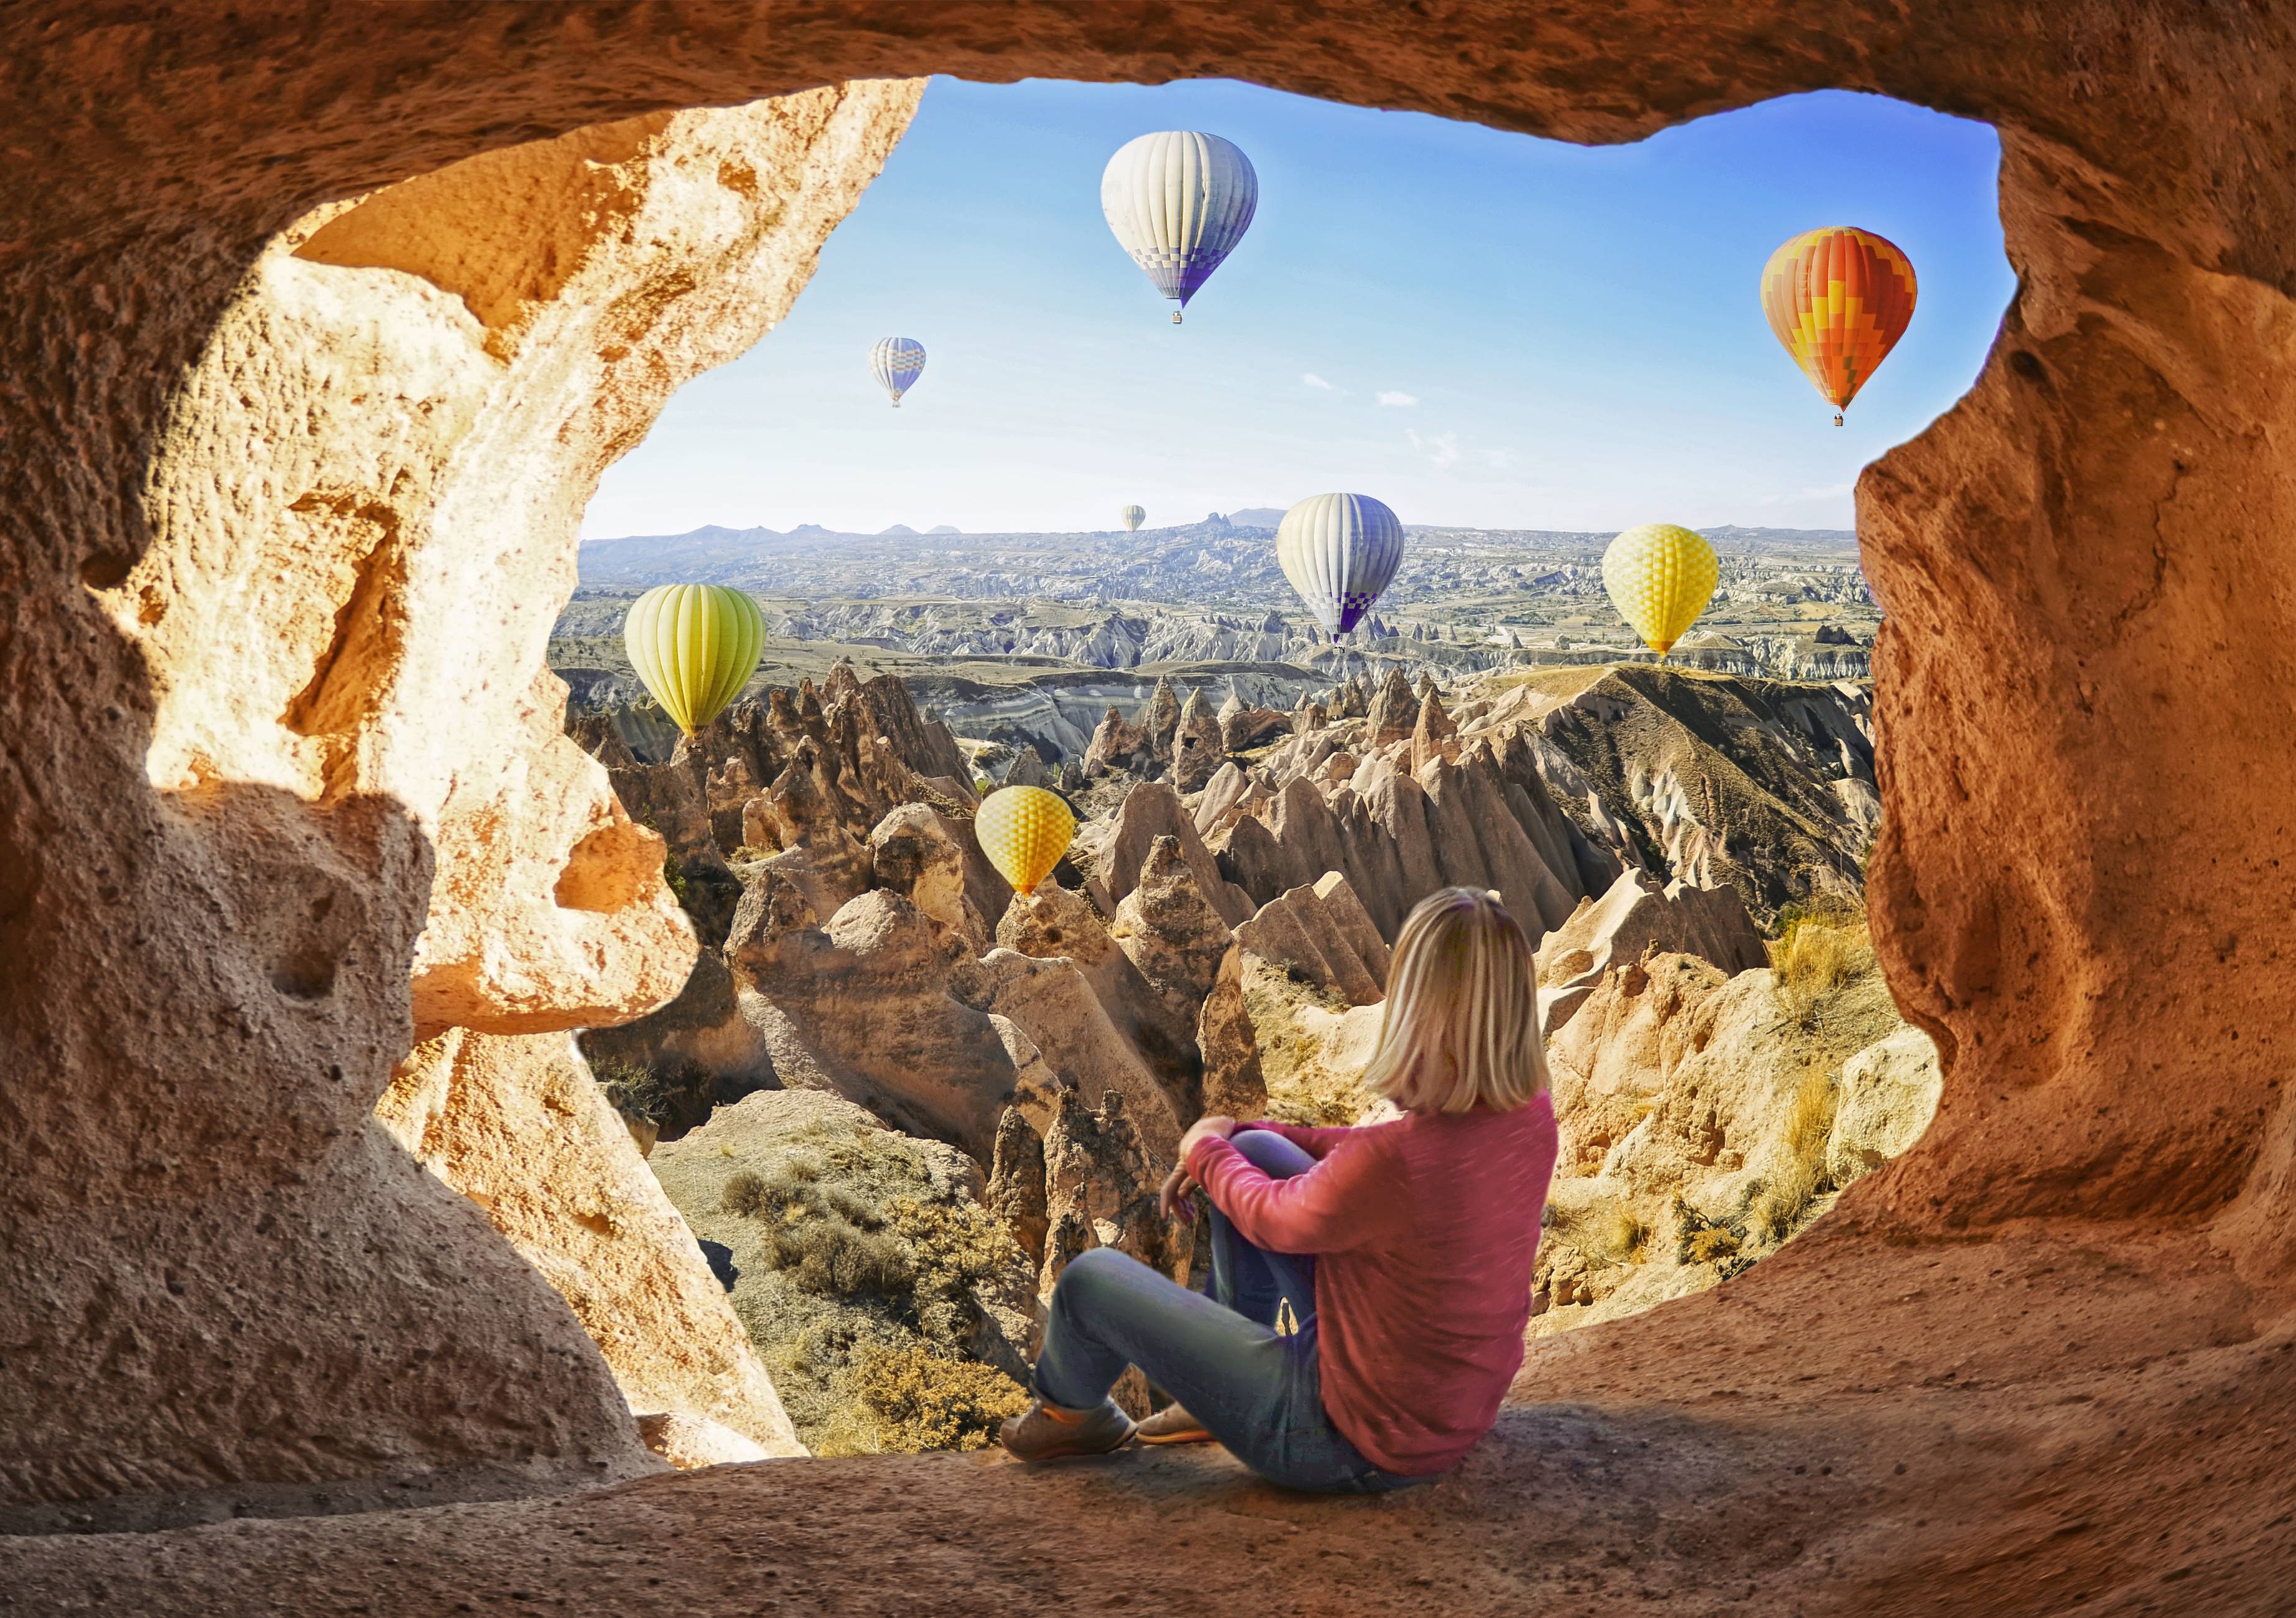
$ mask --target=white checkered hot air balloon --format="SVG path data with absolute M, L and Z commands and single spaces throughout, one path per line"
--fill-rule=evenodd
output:
M 899 407 L 904 393 L 917 381 L 924 366 L 926 355 L 923 344 L 908 337 L 890 337 L 880 340 L 871 351 L 871 371 L 877 382 L 886 390 L 895 408 Z
M 1310 497 L 1292 507 L 1282 519 L 1276 536 L 1278 560 L 1288 580 L 1327 632 L 1334 637 L 1352 629 L 1391 580 L 1403 557 L 1406 536 L 1392 509 L 1372 497 L 1344 493 L 1327 493 Z
M 1258 177 L 1242 151 L 1220 136 L 1195 131 L 1164 131 L 1140 136 L 1119 149 L 1104 168 L 1101 195 L 1104 216 L 1119 243 L 1147 274 L 1160 293 L 1183 307 L 1242 238 L 1256 211 Z

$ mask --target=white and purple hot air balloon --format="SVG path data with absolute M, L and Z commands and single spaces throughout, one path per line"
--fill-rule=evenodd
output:
M 1326 493 L 1308 497 L 1292 507 L 1280 522 L 1276 538 L 1278 560 L 1288 580 L 1328 634 L 1336 637 L 1352 629 L 1393 579 L 1405 552 L 1405 534 L 1392 510 L 1376 497 L 1346 493 Z
M 1147 274 L 1160 293 L 1184 307 L 1243 237 L 1256 211 L 1258 185 L 1252 166 L 1240 148 L 1220 136 L 1195 131 L 1164 131 L 1140 136 L 1119 149 L 1104 168 L 1101 195 L 1104 216 L 1119 243 Z M 1172 323 L 1181 324 L 1181 313 L 1175 309 Z
M 872 349 L 870 366 L 874 379 L 886 390 L 895 408 L 899 407 L 904 393 L 917 381 L 925 365 L 925 350 L 922 343 L 908 337 L 890 337 L 880 340 Z

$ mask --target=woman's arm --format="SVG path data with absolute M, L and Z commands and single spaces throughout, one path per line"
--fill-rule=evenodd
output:
M 1333 1149 L 1351 1138 L 1355 1131 L 1350 1126 L 1311 1127 L 1292 1125 L 1273 1121 L 1250 1121 L 1238 1123 L 1236 1129 L 1262 1130 L 1279 1135 L 1318 1159 L 1324 1158 Z
M 1271 1179 L 1221 1136 L 1206 1136 L 1194 1142 L 1186 1158 L 1189 1172 L 1244 1239 L 1267 1251 L 1304 1254 L 1341 1252 L 1371 1244 L 1397 1230 L 1406 1213 L 1401 1179 L 1378 1132 L 1341 1130 L 1330 1133 L 1354 1137 L 1306 1172 L 1283 1179 Z

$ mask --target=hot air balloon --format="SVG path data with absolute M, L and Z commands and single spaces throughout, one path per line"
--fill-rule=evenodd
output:
M 688 737 L 707 724 L 736 695 L 757 665 L 766 635 L 763 615 L 749 595 L 733 588 L 706 584 L 672 584 L 651 588 L 631 606 L 625 621 L 625 644 L 632 663 L 645 686 Z
M 890 337 L 880 340 L 871 352 L 871 371 L 876 381 L 888 391 L 895 408 L 899 407 L 903 394 L 917 381 L 925 365 L 925 349 L 918 341 L 905 337 Z
M 1631 528 L 1616 536 L 1603 553 L 1602 569 L 1605 587 L 1615 607 L 1645 643 L 1662 658 L 1696 620 L 1710 599 L 1718 579 L 1718 561 L 1711 546 L 1700 533 L 1674 524 L 1654 523 Z
M 1019 894 L 1032 892 L 1051 871 L 1070 846 L 1076 826 L 1075 817 L 1062 798 L 1041 787 L 1007 784 L 987 795 L 974 817 L 974 833 L 982 850 Z
M 1312 496 L 1292 507 L 1280 522 L 1276 538 L 1278 559 L 1289 581 L 1326 631 L 1335 637 L 1352 628 L 1393 578 L 1404 554 L 1404 530 L 1390 508 L 1374 497 L 1344 492 Z
M 1836 226 L 1803 233 L 1776 249 L 1760 277 L 1762 306 L 1773 333 L 1836 410 L 1834 423 L 1842 424 L 1842 412 L 1904 333 L 1914 310 L 1916 294 L 1915 273 L 1906 255 L 1886 239 L 1860 228 Z
M 1140 136 L 1119 149 L 1104 169 L 1101 189 L 1103 210 L 1115 236 L 1164 296 L 1184 306 L 1239 242 L 1254 217 L 1258 188 L 1254 168 L 1240 148 L 1218 136 L 1191 131 L 1166 131 Z M 1176 308 L 1171 318 L 1178 325 L 1182 315 Z
M 1144 507 L 1136 504 L 1123 506 L 1119 514 L 1128 532 L 1136 532 L 1144 520 L 1146 514 Z

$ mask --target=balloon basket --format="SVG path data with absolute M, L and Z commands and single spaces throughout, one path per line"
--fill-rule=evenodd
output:
M 1183 324 L 1182 313 L 1177 310 L 1172 313 L 1170 323 L 1177 326 Z

